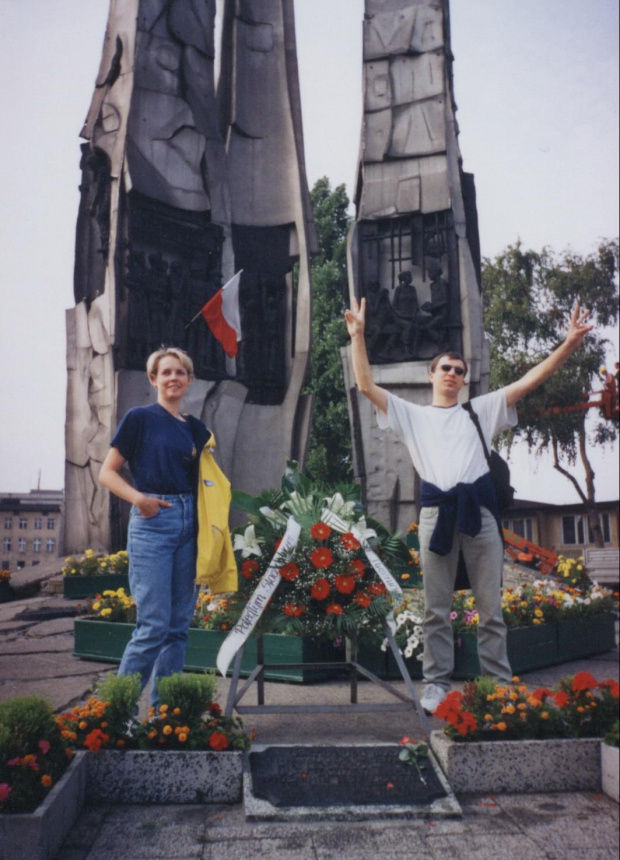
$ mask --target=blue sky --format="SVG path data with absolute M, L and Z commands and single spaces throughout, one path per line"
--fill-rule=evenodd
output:
M 590 253 L 601 238 L 618 236 L 618 0 L 453 0 L 451 13 L 456 97 L 465 170 L 475 173 L 483 255 L 492 256 L 519 239 L 529 246 Z M 79 180 L 79 133 L 89 104 L 98 68 L 109 0 L 2 0 L 0 70 L 5 83 L 0 181 L 2 276 L 2 354 L 4 415 L 0 427 L 0 491 L 26 491 L 35 485 L 41 468 L 43 488 L 63 485 L 65 384 L 64 310 L 72 306 L 72 269 Z M 352 191 L 361 126 L 361 43 L 363 0 L 295 0 L 307 165 L 310 184 L 325 175 Z M 576 498 L 567 481 L 522 452 L 514 452 L 519 496 L 559 502 Z M 616 449 L 596 457 L 597 487 L 600 499 L 618 498 Z M 612 361 L 618 357 L 617 331 L 613 333 Z

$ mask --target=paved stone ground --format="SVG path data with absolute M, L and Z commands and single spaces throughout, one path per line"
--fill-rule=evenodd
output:
M 92 806 L 85 809 L 55 860 L 238 860 L 290 860 L 395 860 L 401 858 L 437 860 L 509 857 L 513 860 L 601 860 L 618 857 L 618 805 L 604 796 L 585 793 L 562 793 L 543 795 L 459 796 L 464 818 L 454 821 L 283 824 L 245 822 L 242 806 Z M 73 658 L 72 617 L 33 621 L 18 618 L 22 610 L 66 608 L 72 604 L 59 596 L 38 596 L 0 606 L 0 700 L 31 693 L 47 695 L 58 710 L 84 700 L 97 682 L 116 667 L 106 664 Z M 273 715 L 245 718 L 246 727 L 255 726 L 260 743 L 301 741 L 313 743 L 380 741 L 393 742 L 405 733 L 414 735 L 419 725 L 411 712 L 390 714 L 348 715 Z M 332 682 L 306 686 L 271 683 L 266 685 L 267 703 L 346 702 L 348 693 L 345 683 Z M 523 680 L 534 685 L 553 685 L 560 676 L 585 669 L 599 678 L 619 678 L 617 648 L 608 654 L 526 674 Z M 385 701 L 385 693 L 371 684 L 360 684 L 360 700 Z M 224 702 L 229 682 L 220 681 L 219 700 Z

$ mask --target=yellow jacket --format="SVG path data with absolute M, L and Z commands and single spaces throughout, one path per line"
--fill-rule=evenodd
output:
M 212 451 L 216 444 L 212 433 L 201 454 L 199 465 L 199 475 L 197 499 L 198 529 L 196 576 L 197 583 L 206 585 L 211 593 L 233 592 L 238 590 L 238 576 L 228 521 L 231 498 L 231 488 L 230 483 L 215 461 Z

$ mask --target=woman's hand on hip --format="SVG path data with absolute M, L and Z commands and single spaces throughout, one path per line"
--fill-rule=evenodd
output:
M 142 516 L 146 518 L 150 518 L 156 515 L 161 507 L 171 507 L 173 503 L 149 496 L 143 496 L 140 501 L 136 501 L 136 506 L 139 510 Z

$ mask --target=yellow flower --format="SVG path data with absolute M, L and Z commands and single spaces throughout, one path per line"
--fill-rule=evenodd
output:
M 105 608 L 100 611 L 100 615 L 104 617 L 106 617 L 112 614 L 112 609 L 110 608 Z
M 98 602 L 96 602 L 92 604 L 92 608 L 94 611 L 98 611 L 100 607 L 100 602 L 96 601 Z

